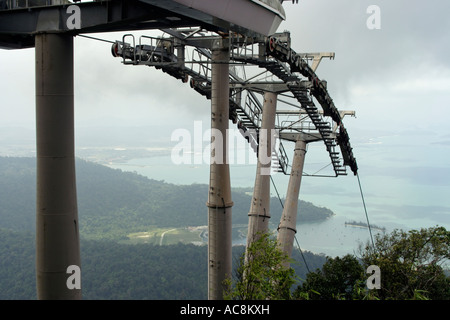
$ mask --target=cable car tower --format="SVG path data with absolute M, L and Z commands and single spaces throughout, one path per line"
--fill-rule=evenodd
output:
M 163 35 L 158 37 L 125 35 L 114 43 L 111 50 L 114 57 L 119 57 L 124 65 L 140 65 L 154 67 L 190 85 L 196 91 L 214 103 L 214 69 L 220 67 L 221 81 L 228 81 L 228 86 L 224 85 L 229 93 L 223 102 L 228 110 L 222 110 L 221 119 L 226 114 L 258 155 L 257 169 L 249 217 L 247 245 L 252 243 L 258 233 L 267 231 L 270 217 L 270 176 L 274 170 L 290 175 L 286 203 L 278 229 L 278 241 L 282 249 L 291 255 L 295 233 L 299 192 L 307 144 L 320 141 L 324 144 L 336 177 L 347 174 L 346 166 L 356 174 L 357 166 L 346 130 L 342 121 L 345 115 L 354 115 L 354 111 L 338 111 L 326 89 L 326 82 L 319 79 L 315 72 L 323 57 L 334 58 L 334 53 L 310 53 L 298 54 L 290 48 L 290 33 L 286 32 L 268 37 L 248 37 L 233 33 L 212 33 L 199 28 L 162 29 Z M 212 157 L 211 167 L 210 194 L 214 194 L 214 190 L 226 190 L 225 195 L 212 206 L 208 203 L 211 222 L 217 215 L 217 210 L 224 210 L 224 218 L 229 213 L 225 209 L 232 205 L 228 171 L 215 176 L 216 168 Z M 229 246 L 214 245 L 222 236 L 216 236 L 219 229 L 209 228 L 210 268 L 218 264 L 213 258 L 223 249 L 223 256 L 231 255 Z M 291 167 L 282 141 L 295 142 L 293 162 Z M 223 232 L 229 235 L 231 231 L 231 220 L 220 221 L 219 226 L 227 225 L 230 230 Z M 230 52 L 218 59 L 213 55 L 217 49 Z M 226 274 L 222 273 L 221 280 L 214 285 L 224 280 Z M 212 123 L 217 115 L 214 109 Z M 218 49 L 217 43 L 223 48 Z
M 297 54 L 290 47 L 290 35 L 275 33 L 285 15 L 281 0 L 213 0 L 203 1 L 181 0 L 107 0 L 85 1 L 49 0 L 0 0 L 0 49 L 35 48 L 36 80 L 37 199 L 36 208 L 36 274 L 38 299 L 81 299 L 81 287 L 70 284 L 68 271 L 81 268 L 79 241 L 74 142 L 74 96 L 73 37 L 84 34 L 119 31 L 162 30 L 166 35 L 159 38 L 126 36 L 112 46 L 113 56 L 121 57 L 124 64 L 152 66 L 191 85 L 193 89 L 211 100 L 211 128 L 225 136 L 230 120 L 237 125 L 258 156 L 258 165 L 252 206 L 249 213 L 249 240 L 259 230 L 265 230 L 270 216 L 267 201 L 270 197 L 268 179 L 270 170 L 279 170 L 288 175 L 289 169 L 288 157 L 283 145 L 283 141 L 295 141 L 296 145 L 291 173 L 293 199 L 298 200 L 298 192 L 304 155 L 304 144 L 322 140 L 329 155 L 336 176 L 344 175 L 348 166 L 356 175 L 357 167 L 342 118 L 346 113 L 337 110 L 326 89 L 326 83 L 320 80 L 315 73 L 318 62 L 329 54 Z M 208 255 L 208 299 L 222 299 L 222 281 L 231 275 L 231 186 L 226 143 L 213 139 L 213 148 L 222 150 L 221 161 L 212 161 L 210 167 L 209 193 L 207 202 L 209 232 Z M 279 231 L 292 230 L 292 222 L 297 213 L 290 209 L 282 218 Z M 280 243 L 290 243 L 290 234 L 280 238 Z M 279 109 L 280 104 L 290 108 Z

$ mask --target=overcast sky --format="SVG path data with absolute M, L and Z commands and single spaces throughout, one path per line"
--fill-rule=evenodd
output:
M 447 16 L 450 8 L 450 2 L 443 0 L 435 0 L 431 3 L 420 1 L 392 0 L 303 0 L 294 5 L 287 0 L 284 5 L 288 19 L 280 26 L 279 31 L 291 30 L 292 46 L 298 52 L 331 51 L 337 53 L 334 61 L 324 60 L 317 72 L 321 78 L 328 80 L 331 95 L 340 109 L 355 109 L 359 121 L 351 121 L 359 126 L 370 125 L 374 130 L 380 127 L 391 128 L 397 124 L 401 128 L 431 128 L 440 129 L 445 133 L 446 114 L 450 83 L 450 63 L 445 54 L 450 48 L 449 34 L 450 20 Z M 176 116 L 198 114 L 206 110 L 201 106 L 209 104 L 186 85 L 153 69 L 125 67 L 109 54 L 110 44 L 77 37 L 75 54 L 76 82 L 75 86 L 77 121 L 80 125 L 100 117 L 115 118 L 135 124 L 145 124 L 155 121 L 155 111 L 158 111 L 158 123 L 163 116 L 172 119 L 176 110 Z M 11 51 L 0 50 L 0 88 L 2 95 L 0 124 L 34 124 L 34 49 Z M 380 30 L 369 30 L 365 24 L 370 15 L 366 11 L 369 5 L 378 5 L 381 19 Z M 113 40 L 120 39 L 122 34 L 100 34 L 101 38 Z
M 292 46 L 296 52 L 336 52 L 335 60 L 323 60 L 317 71 L 319 77 L 328 81 L 328 89 L 338 109 L 356 110 L 356 118 L 344 118 L 354 150 L 373 210 L 382 214 L 383 210 L 409 212 L 416 217 L 423 215 L 425 201 L 429 209 L 431 201 L 434 205 L 435 221 L 450 224 L 450 203 L 448 199 L 450 172 L 448 161 L 450 154 L 449 104 L 450 100 L 450 34 L 450 2 L 446 0 L 418 1 L 393 0 L 300 0 L 298 5 L 285 1 L 287 20 L 280 26 L 279 31 L 287 30 L 291 32 Z M 78 37 L 75 40 L 75 99 L 77 134 L 82 137 L 84 128 L 91 126 L 123 126 L 166 125 L 172 128 L 191 128 L 194 120 L 209 121 L 209 102 L 185 84 L 159 71 L 145 67 L 124 66 L 110 55 L 110 44 Z M 20 126 L 34 130 L 35 103 L 34 88 L 34 49 L 12 51 L 0 50 L 0 127 Z M 367 13 L 367 8 L 375 4 L 380 10 L 380 29 L 368 29 L 367 22 L 374 13 Z M 324 186 L 312 185 L 301 186 L 305 195 L 319 194 Z M 107 40 L 120 40 L 122 33 L 93 35 Z M 384 190 L 383 199 L 376 195 Z

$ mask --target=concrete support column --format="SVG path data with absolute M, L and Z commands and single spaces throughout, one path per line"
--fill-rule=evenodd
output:
M 227 132 L 229 125 L 229 61 L 230 53 L 225 41 L 217 40 L 212 51 L 212 80 L 211 103 L 211 157 L 209 190 L 207 206 L 208 212 L 208 300 L 223 300 L 223 280 L 231 278 L 232 266 L 232 257 L 231 253 L 232 241 L 232 206 L 230 176 L 228 160 L 228 146 Z
M 37 150 L 37 186 L 36 219 L 36 267 L 37 293 L 38 299 L 80 299 L 81 295 L 79 270 L 80 266 L 80 247 L 75 170 L 74 143 L 74 74 L 73 51 L 73 36 L 58 34 L 37 34 L 35 38 L 36 70 L 36 128 Z
M 278 230 L 277 242 L 282 250 L 287 253 L 289 257 L 291 257 L 294 238 L 296 233 L 297 213 L 300 187 L 306 152 L 306 142 L 299 137 L 296 142 L 295 146 L 293 162 L 283 211 Z M 284 265 L 289 268 L 289 262 Z
M 247 247 L 255 240 L 257 232 L 267 232 L 270 216 L 270 182 L 272 151 L 274 143 L 272 134 L 275 127 L 276 106 L 277 98 L 277 93 L 266 92 L 264 96 L 264 102 L 263 107 L 261 128 L 259 138 L 259 147 L 257 167 L 253 195 L 250 209 L 248 214 L 249 218 L 247 242 Z

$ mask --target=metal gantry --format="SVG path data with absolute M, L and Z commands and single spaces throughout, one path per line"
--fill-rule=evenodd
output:
M 268 37 L 249 37 L 234 33 L 212 33 L 198 28 L 164 29 L 161 36 L 140 36 L 138 40 L 132 35 L 126 35 L 112 45 L 113 56 L 121 58 L 124 65 L 142 65 L 154 67 L 190 85 L 197 92 L 211 100 L 214 107 L 216 89 L 213 70 L 220 66 L 223 76 L 228 75 L 228 86 L 221 92 L 227 95 L 228 119 L 236 125 L 258 156 L 257 168 L 252 200 L 250 207 L 247 240 L 247 247 L 255 241 L 259 232 L 267 232 L 270 215 L 270 175 L 273 169 L 290 175 L 285 204 L 279 225 L 277 240 L 282 250 L 291 255 L 295 236 L 300 186 L 308 143 L 322 141 L 329 156 L 335 177 L 347 174 L 346 165 L 356 174 L 357 166 L 342 118 L 346 115 L 354 115 L 353 111 L 338 111 L 327 91 L 326 82 L 319 79 L 314 73 L 323 57 L 334 58 L 334 53 L 298 54 L 290 48 L 290 33 L 286 32 Z M 208 200 L 209 220 L 209 299 L 221 299 L 221 281 L 230 276 L 230 266 L 224 262 L 225 251 L 222 255 L 224 243 L 217 240 L 220 231 L 223 239 L 228 239 L 230 231 L 223 228 L 232 224 L 230 220 L 220 221 L 221 229 L 216 222 L 217 217 L 230 217 L 232 198 L 227 196 L 212 205 Z M 225 166 L 227 174 L 216 175 L 217 167 L 211 164 L 210 197 L 230 188 L 229 168 Z M 228 51 L 227 59 L 212 59 L 216 42 L 220 42 Z M 292 166 L 290 166 L 282 141 L 295 142 Z M 213 107 L 213 118 L 218 115 Z M 272 143 L 276 139 L 281 139 L 277 144 Z M 278 109 L 281 104 L 285 109 Z
M 165 35 L 158 37 L 140 36 L 138 40 L 132 35 L 126 35 L 112 46 L 113 56 L 122 58 L 123 64 L 152 66 L 184 82 L 189 82 L 192 88 L 207 98 L 211 99 L 211 70 L 213 64 L 211 58 L 211 46 L 215 39 L 226 39 L 230 48 L 229 94 L 230 118 L 243 133 L 250 132 L 246 138 L 257 153 L 258 149 L 258 138 L 262 123 L 263 105 L 261 98 L 267 92 L 277 93 L 278 104 L 286 106 L 286 109 L 276 111 L 275 129 L 279 132 L 280 139 L 295 142 L 299 133 L 309 142 L 323 140 L 336 176 L 347 175 L 346 165 L 356 174 L 357 167 L 347 132 L 341 119 L 346 115 L 355 115 L 350 111 L 338 111 L 326 89 L 326 82 L 319 80 L 314 71 L 323 57 L 334 57 L 333 53 L 297 54 L 289 47 L 290 34 L 286 32 L 267 38 L 244 37 L 234 33 L 216 35 L 196 27 L 187 29 L 163 29 Z M 275 155 L 281 172 L 288 174 L 287 156 L 281 141 Z M 313 67 L 309 67 L 307 58 L 311 58 Z
M 297 201 L 305 156 L 306 144 L 317 141 L 323 142 L 331 160 L 335 176 L 345 175 L 347 165 L 356 175 L 357 167 L 347 132 L 342 122 L 342 116 L 353 113 L 338 111 L 326 89 L 326 82 L 320 80 L 314 73 L 323 57 L 334 58 L 334 53 L 298 54 L 290 48 L 290 33 L 274 34 L 285 15 L 281 0 L 192 1 L 188 0 L 110 0 L 88 1 L 46 0 L 0 0 L 0 49 L 36 48 L 37 216 L 36 233 L 37 251 L 36 266 L 38 299 L 81 299 L 81 288 L 68 284 L 67 273 L 80 267 L 80 258 L 74 153 L 73 37 L 81 34 L 102 32 L 161 29 L 165 35 L 156 37 L 144 36 L 137 39 L 129 33 L 112 45 L 112 55 L 122 58 L 124 64 L 152 66 L 190 85 L 196 91 L 211 100 L 211 128 L 225 136 L 231 119 L 259 157 L 252 206 L 249 213 L 249 246 L 254 240 L 254 234 L 268 229 L 270 188 L 268 171 L 275 170 L 291 175 L 287 197 L 293 203 Z M 222 163 L 211 161 L 209 191 L 207 204 L 209 233 L 208 252 L 208 299 L 222 299 L 222 281 L 231 275 L 231 189 L 226 144 L 212 136 L 212 145 L 222 150 Z M 284 249 L 289 252 L 295 231 L 296 205 L 286 205 L 279 226 L 279 241 Z M 282 141 L 296 142 L 293 163 L 291 167 Z M 211 160 L 217 156 L 211 152 Z M 251 15 L 258 18 L 247 19 Z
M 189 27 L 201 25 L 208 30 L 219 32 L 235 31 L 244 34 L 272 34 L 285 17 L 283 8 L 278 0 L 236 0 L 230 1 L 216 0 L 194 2 L 185 0 L 108 0 L 86 1 L 46 0 L 0 0 L 0 49 L 36 48 L 36 122 L 37 144 L 36 273 L 38 299 L 81 299 L 80 251 L 79 247 L 78 218 L 74 148 L 73 36 L 89 33 L 157 29 L 171 27 Z M 218 233 L 218 241 L 223 241 L 225 233 Z M 249 15 L 261 17 L 255 20 L 247 19 Z M 222 251 L 218 256 L 226 262 Z M 220 205 L 210 200 L 211 206 Z M 61 63 L 65 58 L 70 63 Z

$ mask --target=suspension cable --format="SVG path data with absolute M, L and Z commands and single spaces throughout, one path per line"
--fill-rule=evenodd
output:
M 94 40 L 101 41 L 114 44 L 115 42 L 113 41 L 102 39 L 90 36 L 84 35 L 79 34 L 78 36 Z
M 272 175 L 270 175 L 271 180 L 272 184 L 274 187 L 276 192 L 282 208 L 284 209 L 284 206 L 278 191 L 273 179 Z
M 308 272 L 309 273 L 311 272 L 304 256 L 299 243 L 296 236 L 294 236 L 294 238 L 296 242 L 302 257 Z
M 360 191 L 362 200 L 366 218 L 369 231 L 373 248 L 375 249 L 374 241 L 373 238 L 370 224 L 367 210 L 363 193 L 359 176 L 359 175 L 358 171 L 356 174 L 358 181 Z

